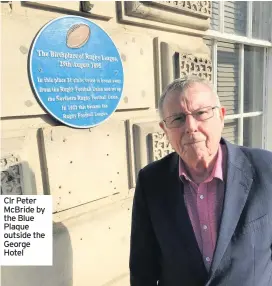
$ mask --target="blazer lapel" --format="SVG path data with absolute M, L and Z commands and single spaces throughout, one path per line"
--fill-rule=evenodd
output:
M 210 272 L 211 276 L 217 269 L 237 226 L 239 219 L 246 202 L 253 179 L 253 172 L 250 163 L 240 148 L 233 145 L 223 140 L 227 147 L 228 152 L 227 169 L 227 177 L 225 190 L 225 194 L 224 205 L 221 220 L 216 248 L 213 261 Z

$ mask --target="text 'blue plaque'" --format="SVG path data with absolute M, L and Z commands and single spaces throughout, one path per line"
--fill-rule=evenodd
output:
M 78 128 L 88 128 L 100 124 L 110 117 L 117 107 L 120 101 L 123 89 L 123 69 L 120 56 L 113 42 L 106 32 L 89 20 L 81 17 L 73 16 L 66 16 L 54 20 L 48 23 L 38 34 L 33 44 L 30 55 L 30 76 L 34 90 L 42 106 L 55 118 L 66 125 Z

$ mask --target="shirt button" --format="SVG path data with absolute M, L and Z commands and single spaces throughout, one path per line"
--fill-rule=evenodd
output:
M 207 228 L 207 225 L 203 225 L 203 229 L 206 230 L 207 230 L 208 226 Z
M 206 261 L 209 262 L 210 262 L 210 258 L 208 257 L 206 257 Z
M 204 195 L 200 195 L 200 198 L 201 200 L 204 199 Z

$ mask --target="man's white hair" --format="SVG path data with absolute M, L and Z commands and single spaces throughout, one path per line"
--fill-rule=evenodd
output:
M 190 75 L 185 77 L 176 79 L 166 87 L 160 97 L 158 106 L 160 118 L 163 119 L 163 106 L 166 96 L 175 91 L 176 91 L 180 93 L 184 93 L 187 89 L 193 85 L 198 83 L 202 84 L 206 86 L 210 89 L 212 93 L 215 97 L 217 106 L 221 107 L 220 100 L 211 83 L 207 80 L 196 76 Z

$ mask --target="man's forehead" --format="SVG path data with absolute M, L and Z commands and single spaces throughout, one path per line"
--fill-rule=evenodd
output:
M 185 101 L 192 103 L 198 104 L 202 105 L 203 102 L 203 104 L 212 102 L 215 98 L 211 89 L 207 85 L 197 83 L 185 89 L 185 91 L 181 92 L 177 90 L 171 92 L 166 96 L 165 101 L 171 104 L 172 103 L 180 102 Z

